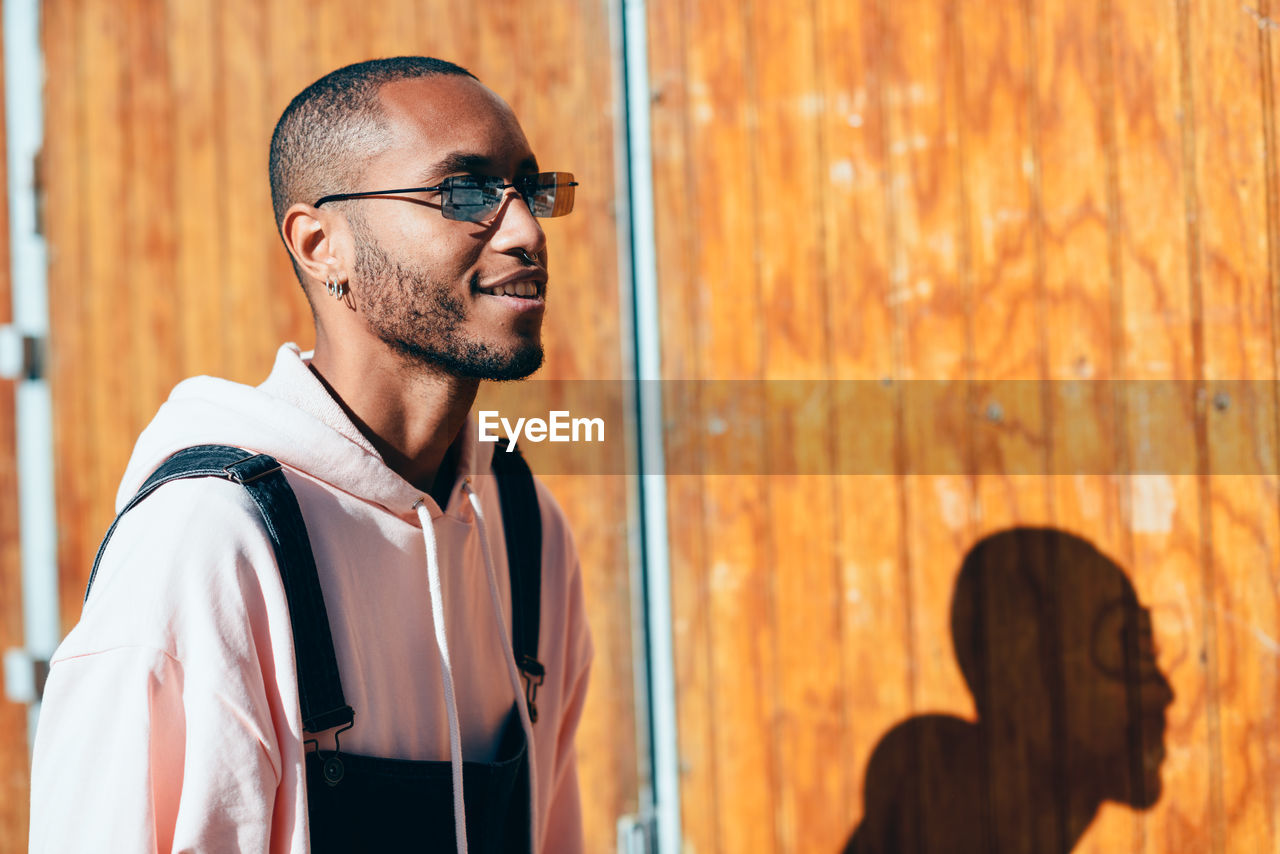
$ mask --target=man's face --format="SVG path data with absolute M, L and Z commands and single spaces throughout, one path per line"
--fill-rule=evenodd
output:
M 1070 690 L 1076 699 L 1074 717 L 1080 739 L 1072 748 L 1082 755 L 1092 756 L 1108 798 L 1142 808 L 1153 806 L 1161 792 L 1160 770 L 1165 754 L 1166 714 L 1174 699 L 1172 688 L 1158 664 L 1150 613 L 1129 594 L 1104 604 L 1093 621 L 1090 658 L 1076 661 Z
M 355 243 L 355 258 L 350 277 L 353 295 L 372 333 L 411 361 L 442 367 L 457 376 L 499 380 L 523 378 L 542 364 L 541 329 L 547 280 L 545 238 L 540 226 L 515 191 L 509 189 L 500 210 L 482 224 L 442 218 L 438 193 L 347 201 L 347 213 Z M 511 109 L 480 83 L 466 77 L 436 76 L 387 83 L 380 91 L 391 145 L 371 160 L 360 182 L 362 190 L 436 185 L 448 177 L 468 174 L 500 177 L 508 184 L 516 175 L 537 173 L 537 162 Z M 507 291 L 534 291 L 532 295 L 503 295 Z

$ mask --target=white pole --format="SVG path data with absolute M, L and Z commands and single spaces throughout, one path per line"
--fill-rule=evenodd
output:
M 646 5 L 644 0 L 623 0 L 624 64 L 626 78 L 630 195 L 631 250 L 638 391 L 640 470 L 644 563 L 646 584 L 650 711 L 657 850 L 663 854 L 679 854 L 681 847 L 680 801 L 675 678 L 672 632 L 671 597 L 661 383 L 661 362 L 653 191 Z
M 38 231 L 35 163 L 42 144 L 44 75 L 38 0 L 5 0 L 3 7 L 3 34 L 7 163 L 13 321 L 14 333 L 43 342 L 48 333 L 47 259 L 45 241 Z M 42 377 L 16 379 L 16 440 L 22 568 L 22 591 L 25 653 L 30 661 L 47 661 L 61 639 L 58 598 L 51 407 L 48 382 Z M 29 708 L 28 735 L 33 741 L 39 708 L 38 698 Z M 16 662 L 14 656 L 6 656 L 7 663 Z

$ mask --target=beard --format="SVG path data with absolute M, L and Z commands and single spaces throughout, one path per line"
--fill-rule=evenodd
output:
M 440 368 L 457 377 L 496 381 L 518 380 L 533 374 L 542 364 L 544 353 L 538 340 L 525 340 L 510 349 L 500 349 L 468 335 L 463 328 L 467 318 L 466 303 L 447 283 L 435 280 L 427 272 L 410 269 L 390 257 L 360 223 L 352 221 L 357 240 L 353 288 L 372 331 L 395 352 L 412 363 Z M 470 282 L 472 294 L 478 288 L 479 276 L 474 273 Z

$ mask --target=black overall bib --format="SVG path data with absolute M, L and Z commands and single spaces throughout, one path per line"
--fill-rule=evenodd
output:
M 182 450 L 163 463 L 116 518 L 101 544 L 89 581 L 90 589 L 105 548 L 120 518 L 162 484 L 174 479 L 211 476 L 242 483 L 259 507 L 274 548 L 288 602 L 294 643 L 303 729 L 308 735 L 336 729 L 337 751 L 319 751 L 317 740 L 309 738 L 305 761 L 311 852 L 343 852 L 452 851 L 455 847 L 451 767 L 449 761 L 413 761 L 341 753 L 341 733 L 353 725 L 354 711 L 345 703 L 323 597 L 302 516 L 278 463 L 272 457 L 223 446 L 201 446 Z M 502 444 L 495 448 L 494 473 L 498 476 L 511 579 L 514 653 L 526 681 L 530 719 L 536 720 L 535 692 L 544 674 L 536 658 L 539 615 L 541 528 L 532 476 L 518 451 L 508 454 Z M 496 760 L 488 763 L 463 762 L 464 801 L 468 850 L 477 854 L 530 852 L 528 743 L 514 706 L 502 733 Z

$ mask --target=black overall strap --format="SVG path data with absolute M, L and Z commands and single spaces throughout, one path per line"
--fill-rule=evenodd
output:
M 207 445 L 184 449 L 171 456 L 154 472 L 114 520 L 97 553 L 85 596 L 86 600 L 107 545 L 122 516 L 162 485 L 173 480 L 201 477 L 216 477 L 241 484 L 253 499 L 260 512 L 273 547 L 288 602 L 296 659 L 301 712 L 304 730 L 315 733 L 352 723 L 354 714 L 344 699 L 325 606 L 305 525 L 295 497 L 277 461 L 269 455 L 251 453 L 229 446 Z
M 498 484 L 508 560 L 512 603 L 512 634 L 515 659 L 525 679 L 527 704 L 531 723 L 537 720 L 536 693 L 545 676 L 545 667 L 537 660 L 540 614 L 542 532 L 541 514 L 532 473 L 517 447 L 499 438 L 494 450 L 492 468 Z

